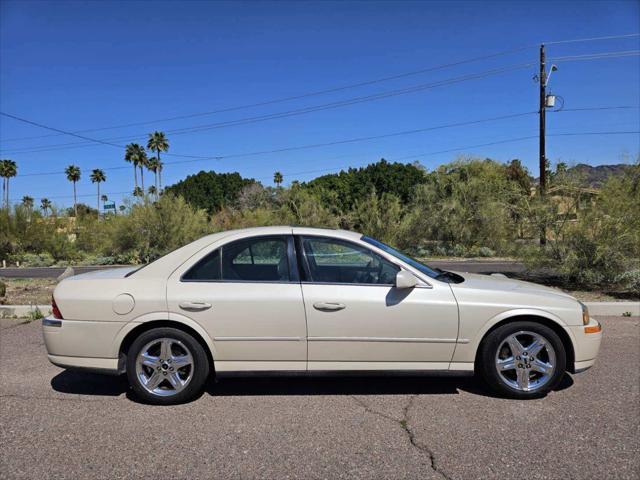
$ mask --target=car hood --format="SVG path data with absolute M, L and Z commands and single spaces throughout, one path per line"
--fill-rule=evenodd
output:
M 488 275 L 463 272 L 453 272 L 463 277 L 465 281 L 458 284 L 451 284 L 452 290 L 465 289 L 487 290 L 494 291 L 516 291 L 519 293 L 533 294 L 552 295 L 575 300 L 574 297 L 560 290 L 529 282 L 511 279 L 500 274 Z

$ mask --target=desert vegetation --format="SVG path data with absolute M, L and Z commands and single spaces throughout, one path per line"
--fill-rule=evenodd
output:
M 597 288 L 639 293 L 640 281 L 640 165 L 631 165 L 621 174 L 605 178 L 598 189 L 589 188 L 580 172 L 560 164 L 550 173 L 551 183 L 546 195 L 540 196 L 529 173 L 517 159 L 505 164 L 488 159 L 460 158 L 429 172 L 419 164 L 392 163 L 382 160 L 363 168 L 353 168 L 302 183 L 294 181 L 284 187 L 282 173 L 274 173 L 274 188 L 233 173 L 200 172 L 162 190 L 156 161 L 166 148 L 161 137 L 150 146 L 156 154 L 151 169 L 155 175 L 153 192 L 142 194 L 143 169 L 149 163 L 141 145 L 129 146 L 125 158 L 134 165 L 135 195 L 128 199 L 115 214 L 101 215 L 87 205 L 75 203 L 75 208 L 60 211 L 45 198 L 37 209 L 32 198 L 0 211 L 0 260 L 36 266 L 59 264 L 134 264 L 148 262 L 202 235 L 226 229 L 282 224 L 352 229 L 371 235 L 424 259 L 436 257 L 482 257 L 505 256 L 524 260 L 531 271 L 547 271 L 559 284 L 582 288 Z M 547 245 L 539 246 L 540 231 L 546 233 Z M 80 174 L 74 170 L 68 180 L 75 184 Z M 91 179 L 99 185 L 104 177 L 96 174 Z

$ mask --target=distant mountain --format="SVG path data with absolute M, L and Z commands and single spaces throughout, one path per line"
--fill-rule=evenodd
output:
M 579 174 L 584 180 L 585 185 L 587 185 L 593 188 L 598 188 L 611 176 L 615 176 L 622 175 L 631 166 L 627 164 L 618 164 L 606 165 L 592 166 L 585 164 L 578 164 L 569 168 L 568 171 Z

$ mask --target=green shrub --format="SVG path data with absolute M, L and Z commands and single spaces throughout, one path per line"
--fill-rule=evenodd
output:
M 598 196 L 589 206 L 581 208 L 577 219 L 572 219 L 568 213 L 561 213 L 560 205 L 552 198 L 547 198 L 546 203 L 535 206 L 532 217 L 541 226 L 545 226 L 551 237 L 544 248 L 533 248 L 523 249 L 523 257 L 530 268 L 547 268 L 558 274 L 567 285 L 583 288 L 607 289 L 620 288 L 633 292 L 638 286 L 636 270 L 640 269 L 640 164 L 625 170 L 625 174 L 622 178 L 613 177 L 606 181 Z M 567 191 L 574 192 L 571 197 L 564 196 L 565 208 L 569 198 L 576 206 L 581 201 L 582 191 L 569 182 L 565 187 Z
M 2 281 L 0 281 L 0 298 L 6 296 L 6 284 Z
M 626 271 L 618 275 L 615 279 L 615 283 L 623 290 L 631 292 L 635 294 L 640 298 L 640 269 Z
M 479 247 L 477 251 L 477 255 L 474 256 L 483 257 L 493 257 L 497 254 L 496 253 L 495 251 L 488 247 Z
M 44 315 L 40 309 L 36 306 L 35 308 L 31 309 L 27 315 L 27 318 L 31 321 L 38 320 L 44 318 Z
M 175 197 L 170 194 L 165 194 L 157 201 L 152 201 L 147 197 L 141 202 L 131 206 L 129 216 L 112 216 L 101 222 L 102 237 L 96 241 L 100 246 L 100 255 L 106 257 L 113 257 L 116 263 L 144 263 L 149 262 L 169 252 L 202 236 L 211 230 L 204 210 L 196 210 L 188 204 L 180 197 Z
M 23 266 L 36 267 L 48 267 L 54 265 L 56 261 L 51 254 L 47 252 L 37 254 L 31 253 L 25 253 L 19 256 L 19 260 Z

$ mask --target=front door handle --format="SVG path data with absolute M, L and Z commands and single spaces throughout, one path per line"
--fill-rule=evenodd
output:
M 181 302 L 180 304 L 179 302 L 179 307 L 184 310 L 193 311 L 200 311 L 205 310 L 211 308 L 212 305 L 208 303 L 202 302 Z
M 315 309 L 322 311 L 336 311 L 341 310 L 346 308 L 345 304 L 326 302 L 318 302 L 313 305 Z

